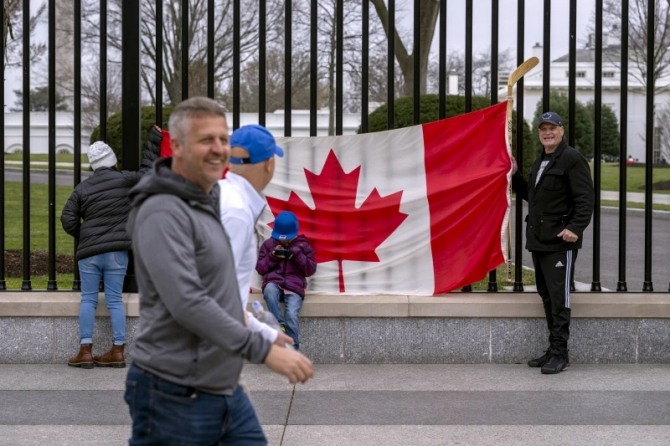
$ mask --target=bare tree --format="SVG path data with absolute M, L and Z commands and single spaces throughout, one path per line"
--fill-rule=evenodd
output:
M 327 102 L 329 113 L 329 133 L 334 134 L 336 98 L 337 72 L 337 57 L 338 47 L 342 52 L 342 61 L 343 109 L 347 111 L 360 110 L 360 89 L 368 87 L 361 85 L 360 79 L 362 70 L 361 56 L 362 48 L 362 8 L 360 0 L 343 0 L 342 5 L 342 39 L 338 43 L 337 28 L 338 30 L 337 0 L 324 0 L 318 2 L 316 14 L 317 18 L 316 23 L 312 24 L 311 19 L 312 14 L 310 2 L 302 1 L 296 9 L 294 20 L 296 32 L 305 38 L 296 40 L 296 45 L 309 54 L 310 30 L 314 25 L 317 34 L 318 62 L 319 79 L 324 81 L 328 87 Z M 368 34 L 371 52 L 381 44 L 383 33 L 380 22 L 370 20 Z
M 182 48 L 187 48 L 189 63 L 189 95 L 206 95 L 207 53 L 208 49 L 206 32 L 207 14 L 207 0 L 192 0 L 189 4 L 188 42 L 182 42 L 182 15 L 179 7 L 181 2 L 166 2 L 163 19 L 164 59 L 162 74 L 169 99 L 176 104 L 181 98 L 181 68 Z M 215 36 L 214 59 L 214 81 L 217 88 L 221 86 L 222 81 L 232 76 L 233 66 L 233 0 L 216 0 L 216 5 L 213 31 Z M 147 90 L 154 100 L 155 61 L 157 52 L 155 35 L 156 12 L 153 2 L 143 2 L 143 15 L 149 18 L 142 23 L 142 50 L 150 62 L 143 65 L 143 80 Z M 237 43 L 240 49 L 240 58 L 242 62 L 250 58 L 256 51 L 258 40 L 258 8 L 256 2 L 246 2 L 241 10 L 240 21 L 240 35 Z M 272 39 L 272 27 L 267 38 Z M 274 15 L 275 8 L 267 8 Z M 274 22 L 271 16 L 267 23 Z
M 368 76 L 367 84 L 363 84 L 362 77 L 362 66 L 360 71 L 354 71 L 350 73 L 350 78 L 352 86 L 352 94 L 358 95 L 357 99 L 360 99 L 360 93 L 363 88 L 367 89 L 368 93 L 368 99 L 371 104 L 377 104 L 386 103 L 388 99 L 389 82 L 388 81 L 388 56 L 382 51 L 375 51 L 370 54 L 367 74 Z M 404 78 L 402 74 L 399 70 L 394 70 L 393 88 L 396 93 L 404 90 Z M 358 111 L 358 108 L 350 107 L 351 111 Z
M 182 23 L 181 1 L 163 2 L 162 29 L 157 30 L 156 1 L 141 1 L 141 46 L 143 95 L 153 104 L 156 99 L 156 60 L 158 52 L 162 51 L 163 61 L 161 69 L 163 91 L 169 103 L 178 103 L 182 96 L 182 52 L 184 48 L 188 51 L 188 65 L 189 95 L 205 95 L 207 86 L 208 50 L 207 34 L 208 0 L 191 0 L 188 4 L 188 23 Z M 240 10 L 240 35 L 237 42 L 233 42 L 233 6 L 236 0 L 215 0 L 213 32 L 215 36 L 213 72 L 216 95 L 221 96 L 220 91 L 226 80 L 232 76 L 234 43 L 239 45 L 241 62 L 245 62 L 257 53 L 259 19 L 257 2 L 246 2 Z M 85 63 L 92 65 L 99 63 L 97 58 L 100 41 L 100 3 L 96 0 L 84 0 L 82 23 L 82 41 L 85 45 L 85 51 L 90 59 Z M 109 0 L 107 11 L 107 29 L 108 67 L 121 64 L 122 39 L 121 34 L 122 6 L 123 0 Z M 275 26 L 279 9 L 273 0 L 268 2 L 267 33 L 268 41 L 276 37 Z M 156 32 L 162 33 L 163 48 L 156 48 Z M 182 42 L 183 25 L 188 28 L 188 42 Z
M 56 0 L 55 5 L 56 11 L 56 56 L 55 61 L 57 74 L 55 80 L 57 91 L 57 95 L 61 96 L 68 103 L 68 108 L 72 107 L 74 99 L 74 87 L 73 83 L 74 75 L 74 2 L 67 0 Z
M 268 52 L 265 63 L 266 74 L 265 91 L 265 101 L 267 110 L 272 111 L 285 109 L 285 88 L 284 53 L 276 47 Z M 292 108 L 303 109 L 310 109 L 310 61 L 309 54 L 304 52 L 295 52 L 291 67 L 292 73 L 292 99 L 291 104 Z M 259 62 L 257 56 L 245 65 L 244 74 L 240 83 L 239 98 L 242 112 L 254 112 L 258 110 L 259 98 L 258 80 L 259 76 Z M 326 103 L 328 93 L 327 86 L 319 80 L 317 88 L 317 106 L 321 107 Z M 223 105 L 230 109 L 232 107 L 233 91 L 222 96 Z
M 25 31 L 23 25 L 23 1 L 19 0 L 3 0 L 4 4 L 4 11 L 3 42 L 5 53 L 5 59 L 2 61 L 3 65 L 3 78 L 7 68 L 22 66 L 22 55 L 21 55 L 23 36 Z M 30 47 L 30 59 L 31 63 L 37 63 L 45 53 L 47 48 L 45 42 L 33 42 Z M 29 28 L 28 32 L 32 36 L 39 21 L 43 19 L 46 8 L 46 2 L 43 2 L 29 20 Z
M 655 31 L 654 42 L 654 52 L 651 56 L 647 54 L 648 0 L 631 0 L 628 13 L 628 24 L 629 28 L 628 45 L 629 60 L 634 68 L 629 70 L 629 74 L 645 85 L 647 85 L 647 62 L 649 57 L 653 57 L 654 65 L 654 72 L 651 78 L 655 93 L 666 91 L 670 89 L 669 85 L 658 85 L 658 80 L 670 75 L 670 2 L 666 0 L 653 0 L 655 4 L 654 27 Z M 603 31 L 608 37 L 617 38 L 621 35 L 622 8 L 619 0 L 605 0 L 603 10 Z M 618 51 L 611 53 L 608 60 L 616 66 L 620 65 L 620 58 L 614 57 L 619 55 Z M 589 31 L 594 32 L 593 21 Z
M 412 95 L 415 80 L 413 65 L 415 57 L 418 57 L 419 61 L 421 79 L 419 79 L 421 93 L 426 93 L 427 83 L 428 67 L 430 50 L 435 30 L 440 7 L 440 0 L 424 0 L 421 2 L 420 19 L 420 24 L 419 55 L 414 53 L 410 54 L 405 46 L 399 33 L 396 27 L 393 37 L 390 34 L 389 12 L 385 0 L 371 0 L 381 21 L 383 27 L 388 39 L 394 38 L 394 46 L 395 56 L 401 70 L 404 80 L 404 88 L 402 92 L 403 96 L 408 96 Z
M 477 54 L 473 56 L 472 69 L 472 94 L 485 97 L 490 96 L 491 92 L 491 56 L 490 49 Z M 461 94 L 465 92 L 465 55 L 461 52 L 450 52 L 447 62 L 447 72 L 458 75 L 458 90 Z M 499 71 L 511 71 L 514 67 L 513 57 L 509 49 L 500 52 L 498 56 Z M 429 91 L 438 92 L 438 87 L 437 80 L 439 79 L 437 62 L 432 62 L 429 68 L 430 79 L 429 86 Z
M 99 113 L 101 101 L 101 93 L 99 81 L 101 74 L 100 66 L 96 64 L 92 64 L 82 75 L 81 86 L 82 108 L 82 125 L 87 128 L 94 128 L 100 124 Z M 122 99 L 121 82 L 109 82 L 105 91 L 107 109 L 110 114 L 120 111 L 122 107 Z M 121 79 L 122 74 L 120 64 L 108 66 L 107 75 L 112 79 Z
M 660 159 L 666 164 L 670 164 L 670 130 L 669 132 L 667 123 L 670 122 L 670 100 L 667 100 L 660 108 L 657 113 L 656 119 L 657 125 L 655 125 L 655 130 L 658 141 L 658 146 L 660 149 Z

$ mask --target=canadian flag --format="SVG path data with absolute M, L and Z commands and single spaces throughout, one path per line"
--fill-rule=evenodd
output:
M 445 293 L 481 280 L 490 271 L 505 261 L 504 248 L 510 199 L 509 192 L 511 162 L 506 143 L 506 102 L 485 109 L 430 123 L 396 130 L 368 134 L 326 137 L 296 137 L 278 138 L 277 142 L 285 151 L 284 158 L 277 158 L 274 178 L 264 191 L 269 205 L 259 222 L 261 237 L 269 238 L 273 217 L 285 209 L 295 212 L 301 231 L 313 244 L 318 264 L 317 272 L 308 282 L 308 291 L 356 294 L 386 294 L 431 295 Z

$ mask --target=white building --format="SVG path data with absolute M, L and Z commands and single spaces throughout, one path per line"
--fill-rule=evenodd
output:
M 48 138 L 49 131 L 48 124 L 48 112 L 31 112 L 30 117 L 30 151 L 34 154 L 48 154 L 49 143 Z M 23 150 L 23 116 L 21 112 L 5 113 L 4 140 L 4 153 L 11 153 Z M 72 112 L 56 112 L 56 151 L 73 153 L 74 147 L 74 120 Z M 310 136 L 310 112 L 306 110 L 293 110 L 291 120 L 291 137 Z M 284 111 L 278 111 L 266 114 L 266 127 L 277 137 L 284 136 Z M 360 114 L 343 114 L 343 134 L 355 134 L 360 124 Z M 317 115 L 317 136 L 326 136 L 328 132 L 328 110 L 318 110 Z M 82 153 L 86 153 L 89 143 L 89 139 L 93 129 L 89 128 L 82 128 L 80 138 Z M 240 125 L 258 123 L 258 113 L 240 113 Z M 228 121 L 231 126 L 233 119 L 232 114 L 227 114 Z
M 628 86 L 627 153 L 642 162 L 646 160 L 646 86 L 640 81 L 641 76 L 632 73 L 639 73 L 637 66 L 629 61 Z M 618 119 L 620 119 L 620 93 L 621 71 L 619 65 L 620 56 L 618 43 L 603 47 L 602 78 L 602 104 L 610 106 L 614 111 Z M 593 101 L 595 92 L 595 49 L 592 45 L 587 48 L 576 50 L 576 99 L 583 104 Z M 532 123 L 537 104 L 542 98 L 543 77 L 542 62 L 524 77 L 524 119 Z M 550 65 L 549 81 L 552 90 L 568 94 L 569 59 L 567 54 L 552 61 Z M 670 92 L 656 94 L 654 100 L 656 111 L 670 100 Z M 533 48 L 533 54 L 542 60 L 542 46 L 538 43 Z M 658 80 L 657 85 L 670 85 L 670 75 Z M 500 100 L 505 100 L 507 93 L 505 88 L 500 91 Z M 655 159 L 660 155 L 660 148 L 655 146 Z M 657 123 L 655 129 L 661 125 Z
M 30 112 L 30 152 L 34 154 L 47 154 L 49 147 L 49 128 L 48 124 L 49 114 L 45 112 Z M 4 113 L 4 144 L 3 148 L 5 153 L 23 152 L 23 114 L 19 112 Z M 56 152 L 62 152 L 73 153 L 74 143 L 74 135 L 73 114 L 69 112 L 56 112 L 55 120 L 56 124 Z M 83 153 L 88 146 L 88 141 L 93 129 L 82 128 L 80 138 Z

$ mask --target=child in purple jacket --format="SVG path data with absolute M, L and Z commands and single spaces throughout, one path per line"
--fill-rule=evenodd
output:
M 315 255 L 312 247 L 304 235 L 298 235 L 298 222 L 296 217 L 291 211 L 283 211 L 276 216 L 271 237 L 261 245 L 255 270 L 263 277 L 262 290 L 268 310 L 275 316 L 286 333 L 293 338 L 295 350 L 299 349 L 299 323 L 298 318 L 304 299 L 306 283 L 306 278 L 314 274 L 316 270 L 316 264 Z M 285 304 L 285 317 L 282 313 L 280 304 L 283 300 Z

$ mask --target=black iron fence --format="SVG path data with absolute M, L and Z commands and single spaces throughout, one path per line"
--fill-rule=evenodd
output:
M 163 107 L 195 94 L 217 98 L 232 113 L 232 129 L 239 127 L 243 113 L 255 113 L 260 124 L 265 124 L 269 111 L 283 110 L 283 134 L 292 135 L 294 109 L 309 109 L 309 135 L 317 135 L 319 109 L 328 108 L 330 134 L 342 134 L 345 115 L 357 114 L 362 132 L 368 132 L 368 116 L 377 103 L 387 103 L 387 128 L 394 128 L 398 113 L 393 101 L 400 96 L 412 96 L 412 120 L 421 122 L 423 94 L 438 95 L 437 117 L 446 117 L 450 95 L 464 96 L 462 113 L 473 110 L 473 96 L 486 96 L 492 104 L 506 99 L 506 75 L 530 55 L 528 39 L 539 40 L 541 69 L 535 79 L 543 111 L 552 109 L 551 92 L 560 91 L 567 97 L 568 141 L 573 147 L 580 128 L 576 115 L 586 70 L 593 75 L 587 89 L 593 100 L 592 153 L 597 205 L 585 247 L 581 252 L 578 278 L 591 290 L 643 291 L 666 290 L 670 272 L 667 216 L 652 207 L 658 145 L 655 123 L 661 96 L 667 94 L 666 49 L 667 6 L 663 2 L 642 0 L 596 1 L 590 18 L 578 16 L 578 0 L 536 2 L 493 0 L 489 2 L 408 1 L 293 0 L 63 1 L 50 0 L 41 19 L 34 21 L 39 1 L 2 2 L 4 44 L 0 56 L 5 62 L 14 57 L 18 70 L 12 71 L 9 61 L 5 66 L 5 86 L 0 95 L 5 104 L 8 81 L 20 79 L 22 130 L 22 291 L 31 290 L 32 223 L 31 218 L 31 116 L 37 105 L 33 85 L 37 78 L 49 94 L 43 109 L 48 113 L 47 188 L 48 290 L 57 290 L 57 233 L 60 209 L 56 204 L 56 111 L 63 101 L 72 118 L 73 135 L 81 135 L 83 122 L 99 122 L 100 139 L 108 139 L 108 116 L 122 110 L 122 158 L 124 169 L 138 168 L 141 143 L 141 106 L 155 105 L 155 121 L 162 126 Z M 602 207 L 602 141 L 603 91 L 617 91 L 619 181 L 615 208 Z M 629 210 L 627 159 L 631 153 L 629 128 L 631 107 L 638 107 L 643 96 L 644 134 L 636 134 L 644 163 L 643 211 Z M 513 210 L 515 275 L 512 289 L 523 292 L 522 267 L 524 260 L 522 203 L 517 200 Z M 515 134 L 522 135 L 529 116 L 524 96 L 528 91 L 522 78 L 515 91 L 516 114 Z M 0 216 L 0 250 L 5 253 L 8 225 L 5 210 L 8 170 L 3 162 Z M 82 181 L 82 140 L 73 136 L 72 186 Z M 513 151 L 521 166 L 529 154 L 523 138 L 517 138 Z M 0 255 L 0 289 L 6 289 L 6 259 Z M 44 57 L 40 63 L 35 43 L 46 36 Z M 489 277 L 489 292 L 500 289 L 495 270 Z M 510 39 L 509 22 L 515 20 L 513 45 L 502 47 Z M 565 66 L 565 82 L 549 74 Z M 565 53 L 555 54 L 558 40 L 568 46 Z M 569 23 L 557 39 L 555 23 Z M 603 48 L 615 48 L 616 60 L 604 55 Z M 661 20 L 634 20 L 628 12 Z M 2 121 L 0 142 L 5 140 L 5 116 L 0 115 Z M 628 84 L 634 72 L 640 75 L 635 87 Z M 617 45 L 606 45 L 603 37 L 616 38 Z M 637 88 L 635 105 L 629 102 L 631 92 Z M 541 29 L 540 36 L 526 34 L 530 29 Z M 454 92 L 449 87 L 455 73 L 457 80 Z M 73 288 L 78 289 L 76 269 Z

